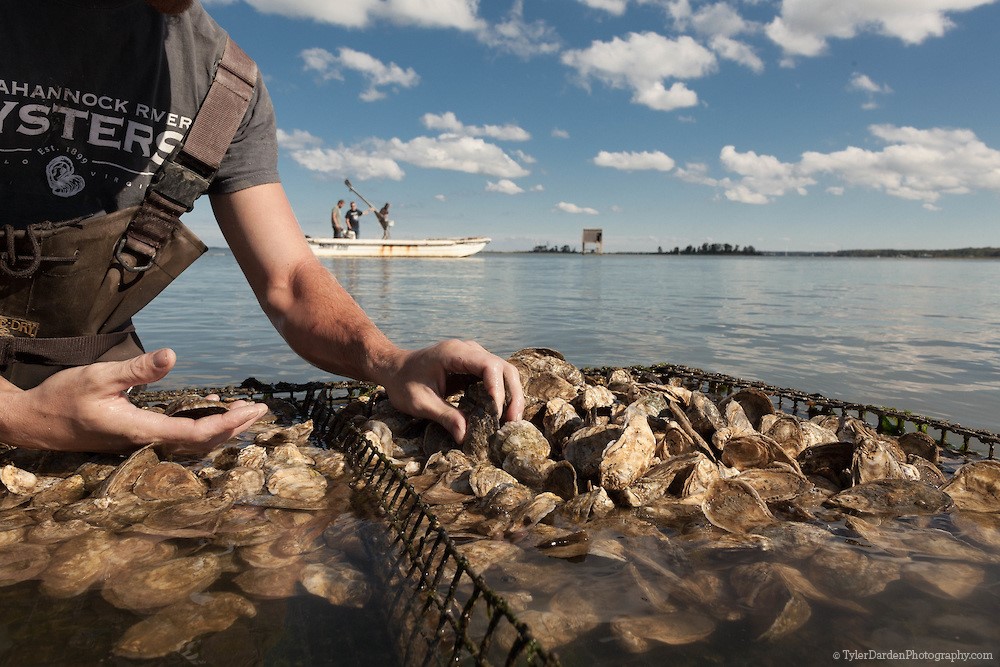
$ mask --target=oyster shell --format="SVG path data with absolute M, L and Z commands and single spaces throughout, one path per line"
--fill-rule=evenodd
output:
M 204 634 L 226 630 L 240 617 L 252 617 L 257 614 L 254 605 L 243 597 L 233 593 L 223 592 L 197 594 L 161 610 L 131 627 L 115 645 L 114 653 L 125 658 L 138 659 L 149 659 L 161 657 L 181 650 L 187 643 Z
M 291 500 L 309 503 L 317 502 L 323 499 L 326 493 L 328 484 L 325 477 L 311 468 L 297 466 L 278 468 L 269 474 L 266 482 L 268 491 L 274 495 Z
M 742 534 L 773 523 L 777 521 L 753 486 L 737 478 L 720 478 L 713 481 L 709 486 L 702 505 L 702 509 L 707 519 L 714 525 L 728 532 Z
M 905 479 L 881 479 L 855 486 L 832 496 L 825 501 L 825 505 L 864 514 L 906 515 L 937 514 L 948 510 L 953 504 L 951 497 L 946 493 L 920 481 Z
M 985 512 L 1000 512 L 1000 461 L 990 460 L 985 460 L 965 464 L 957 470 L 954 476 L 942 489 L 954 500 L 956 507 L 963 510 Z
M 205 495 L 207 487 L 192 471 L 177 463 L 161 461 L 154 466 L 148 468 L 139 475 L 132 487 L 133 493 L 144 500 L 179 500 L 199 498 Z
M 195 419 L 215 414 L 220 414 L 228 411 L 228 406 L 220 401 L 208 399 L 196 394 L 188 394 L 172 401 L 164 409 L 164 414 L 173 417 L 181 417 Z
M 219 556 L 209 553 L 175 558 L 163 562 L 130 570 L 114 576 L 103 589 L 103 597 L 116 607 L 136 611 L 149 611 L 185 600 L 194 593 L 202 592 L 221 575 L 221 561 Z

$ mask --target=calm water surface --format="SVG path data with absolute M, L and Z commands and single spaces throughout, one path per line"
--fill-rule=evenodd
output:
M 377 323 L 399 346 L 418 347 L 448 337 L 473 338 L 502 357 L 529 345 L 555 348 L 579 367 L 646 365 L 664 362 L 692 366 L 846 400 L 891 407 L 1000 432 L 1000 320 L 1000 261 L 877 258 L 867 259 L 779 257 L 711 258 L 635 255 L 482 254 L 462 260 L 404 259 L 328 259 L 323 262 Z M 215 386 L 238 383 L 251 375 L 264 382 L 337 379 L 307 364 L 289 350 L 267 321 L 229 251 L 211 249 L 135 319 L 147 350 L 169 345 L 178 352 L 178 367 L 158 387 Z

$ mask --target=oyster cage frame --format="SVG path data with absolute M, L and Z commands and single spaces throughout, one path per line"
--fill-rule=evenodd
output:
M 353 487 L 364 495 L 387 530 L 370 531 L 368 543 L 380 577 L 383 613 L 398 642 L 397 652 L 403 665 L 451 664 L 559 666 L 559 656 L 541 646 L 529 628 L 471 566 L 441 523 L 400 470 L 383 454 L 375 448 L 341 411 L 359 397 L 376 395 L 380 388 L 361 382 L 263 383 L 251 378 L 239 386 L 141 392 L 130 398 L 139 405 L 165 401 L 187 393 L 215 393 L 227 398 L 284 399 L 296 406 L 302 417 L 314 420 L 314 434 L 321 444 L 346 453 Z M 881 432 L 896 435 L 918 430 L 933 436 L 940 446 L 962 455 L 996 459 L 1000 434 L 886 407 L 854 403 L 680 365 L 659 365 L 623 367 L 641 382 L 678 384 L 719 399 L 750 387 L 769 395 L 776 408 L 807 419 L 822 414 L 855 415 Z M 588 380 L 599 380 L 616 367 L 581 368 Z

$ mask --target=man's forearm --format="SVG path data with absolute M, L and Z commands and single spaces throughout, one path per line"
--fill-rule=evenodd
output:
M 378 382 L 390 366 L 395 363 L 401 352 L 376 326 L 330 272 L 318 262 L 305 262 L 290 276 L 288 285 L 272 289 L 265 309 L 278 332 L 298 355 L 318 367 L 335 374 L 361 380 Z

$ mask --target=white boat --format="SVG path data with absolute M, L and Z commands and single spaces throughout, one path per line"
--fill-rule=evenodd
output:
M 482 250 L 492 240 L 486 237 L 408 239 L 375 239 L 327 238 L 306 237 L 307 242 L 317 256 L 322 257 L 405 257 L 450 258 L 468 257 Z

